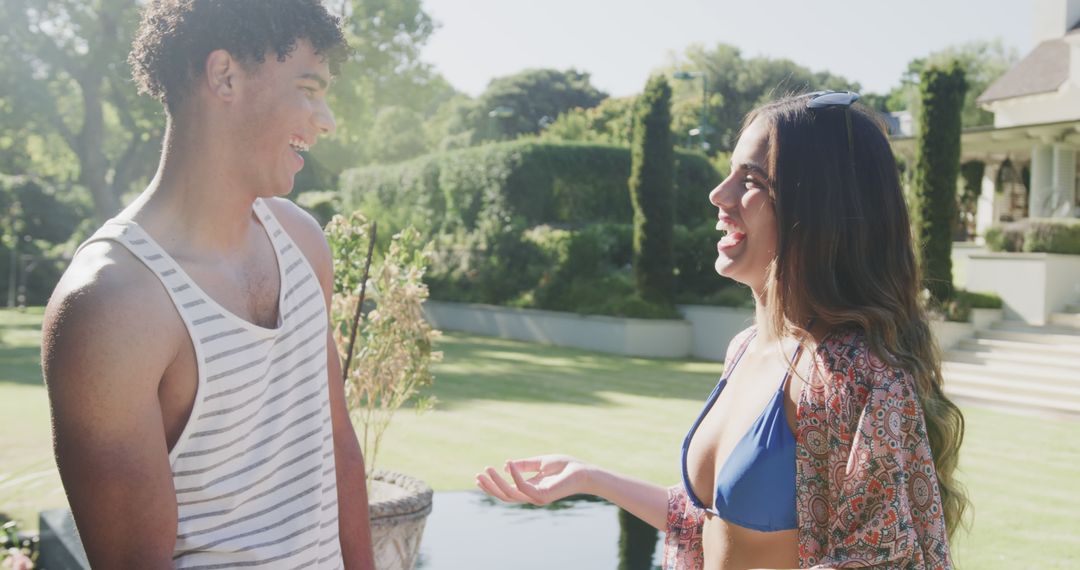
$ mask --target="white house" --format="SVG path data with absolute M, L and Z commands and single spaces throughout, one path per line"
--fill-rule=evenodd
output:
M 994 113 L 994 126 L 965 129 L 961 135 L 962 161 L 981 160 L 986 166 L 976 221 L 976 233 L 981 236 L 992 223 L 1031 217 L 1080 217 L 1080 202 L 1077 195 L 1077 150 L 1080 146 L 1080 0 L 1035 0 L 1034 36 L 1036 47 L 981 94 L 977 101 L 982 107 Z M 902 134 L 894 138 L 894 146 L 899 154 L 913 154 L 914 139 Z

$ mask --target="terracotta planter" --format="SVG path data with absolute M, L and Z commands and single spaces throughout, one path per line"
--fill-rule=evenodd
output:
M 412 570 L 416 564 L 426 520 L 432 509 L 433 491 L 427 484 L 417 479 L 394 471 L 377 470 L 368 491 L 371 531 L 376 566 L 377 570 Z

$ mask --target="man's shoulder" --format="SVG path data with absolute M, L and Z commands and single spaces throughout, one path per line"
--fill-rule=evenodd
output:
M 170 299 L 160 282 L 137 258 L 121 245 L 108 240 L 100 240 L 89 244 L 80 249 L 61 278 L 46 307 L 44 329 L 46 341 L 56 341 L 59 336 L 77 337 L 68 340 L 88 343 L 109 342 L 113 339 L 136 340 L 147 331 L 157 331 L 149 338 L 165 340 L 165 334 L 179 320 Z
M 313 216 L 290 200 L 283 198 L 269 198 L 262 201 L 271 210 L 284 229 L 296 241 L 310 242 L 314 245 L 320 242 L 325 244 L 326 240 L 322 228 Z
M 288 199 L 282 198 L 263 199 L 265 205 L 271 210 L 281 225 L 304 254 L 315 269 L 321 275 L 332 273 L 332 261 L 329 247 L 323 229 L 312 215 Z
M 88 244 L 80 249 L 63 275 L 50 300 L 50 306 L 55 302 L 76 302 L 88 308 L 99 305 L 116 308 L 134 303 L 145 309 L 153 309 L 144 302 L 157 300 L 168 301 L 168 297 L 157 278 L 125 247 L 111 240 L 100 240 Z

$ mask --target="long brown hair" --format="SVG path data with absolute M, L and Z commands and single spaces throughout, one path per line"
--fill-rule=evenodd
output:
M 781 335 L 800 333 L 811 319 L 828 330 L 851 329 L 863 332 L 875 357 L 912 373 L 917 395 L 924 412 L 928 437 L 937 473 L 947 530 L 951 538 L 968 504 L 966 494 L 954 477 L 964 432 L 964 419 L 960 409 L 943 394 L 939 349 L 932 335 L 922 295 L 922 280 L 915 254 L 909 216 L 894 157 L 882 121 L 872 112 L 857 104 L 847 108 L 807 109 L 807 96 L 793 96 L 764 106 L 751 113 L 744 124 L 764 120 L 769 146 L 767 167 L 778 232 L 777 255 L 768 273 L 765 296 L 767 322 L 758 324 Z

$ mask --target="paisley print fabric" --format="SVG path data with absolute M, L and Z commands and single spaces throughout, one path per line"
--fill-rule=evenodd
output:
M 906 371 L 891 367 L 871 353 L 864 336 L 854 332 L 830 335 L 817 347 L 817 367 L 800 395 L 796 421 L 796 503 L 799 525 L 800 568 L 864 568 L 910 570 L 950 570 L 950 557 L 938 484 L 921 408 L 916 397 L 912 375 Z M 669 489 L 668 523 L 663 566 L 666 570 L 697 570 L 703 567 L 701 528 L 706 513 L 690 504 L 685 488 L 680 484 Z M 749 328 L 731 341 L 727 360 L 750 332 Z

